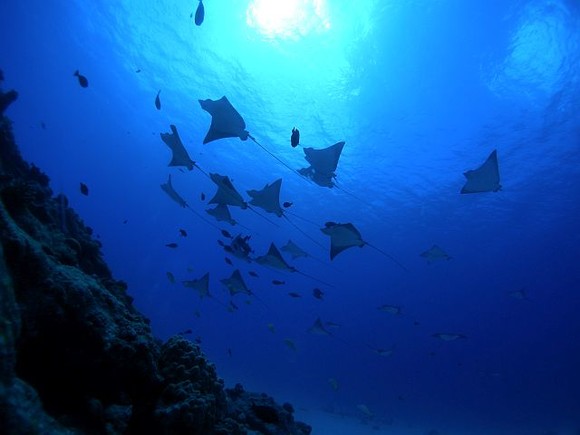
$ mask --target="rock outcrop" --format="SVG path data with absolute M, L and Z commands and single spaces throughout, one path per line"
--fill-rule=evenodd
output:
M 144 434 L 310 434 L 310 426 L 294 421 L 292 405 L 279 406 L 268 396 L 245 392 L 241 386 L 226 391 L 213 365 L 206 359 L 199 346 L 179 336 L 163 344 L 153 337 L 148 320 L 134 308 L 125 284 L 114 279 L 101 254 L 100 243 L 92 238 L 92 232 L 68 205 L 65 196 L 53 196 L 47 176 L 21 158 L 12 134 L 10 121 L 3 116 L 3 111 L 17 96 L 15 91 L 0 92 L 0 282 L 0 432 L 4 434 Z

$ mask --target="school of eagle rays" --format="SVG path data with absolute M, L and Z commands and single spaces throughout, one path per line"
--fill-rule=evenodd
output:
M 216 185 L 216 192 L 207 203 L 211 207 L 206 209 L 206 216 L 192 208 L 173 186 L 171 174 L 160 188 L 182 208 L 187 208 L 201 220 L 219 230 L 225 239 L 217 241 L 227 254 L 237 260 L 262 266 L 287 273 L 298 273 L 324 287 L 334 287 L 332 283 L 326 282 L 301 271 L 286 260 L 282 252 L 294 259 L 305 257 L 327 264 L 324 260 L 309 253 L 291 239 L 281 248 L 272 242 L 264 255 L 255 255 L 250 243 L 249 229 L 234 236 L 227 230 L 220 228 L 220 223 L 225 223 L 233 227 L 239 224 L 232 217 L 230 207 L 236 207 L 243 210 L 249 210 L 275 226 L 272 216 L 283 219 L 318 246 L 327 250 L 330 263 L 342 252 L 354 247 L 370 247 L 406 272 L 407 268 L 396 258 L 379 247 L 364 239 L 354 223 L 328 221 L 319 226 L 319 231 L 329 239 L 329 249 L 293 221 L 295 215 L 289 210 L 293 203 L 285 202 L 280 205 L 281 178 L 270 180 L 260 189 L 245 190 L 250 199 L 245 200 L 227 175 L 206 172 L 191 158 L 182 141 L 176 125 L 169 125 L 170 132 L 160 134 L 161 139 L 171 150 L 171 159 L 168 166 L 200 171 Z M 294 126 L 291 136 L 291 147 L 301 146 L 308 166 L 295 170 L 248 132 L 243 118 L 224 95 L 218 100 L 199 100 L 200 107 L 211 116 L 211 123 L 202 144 L 207 144 L 222 139 L 237 138 L 245 142 L 249 139 L 292 173 L 301 177 L 307 182 L 326 188 L 337 188 L 352 196 L 337 183 L 337 169 L 345 141 L 339 141 L 331 145 L 317 149 L 300 145 L 299 130 Z M 184 286 L 197 292 L 201 298 L 211 298 L 232 312 L 239 309 L 234 300 L 237 293 L 259 298 L 246 283 L 240 269 L 236 268 L 230 276 L 220 279 L 220 283 L 228 290 L 230 299 L 227 303 L 215 298 L 210 292 L 210 272 L 196 279 L 183 281 Z M 461 194 L 497 192 L 501 189 L 497 151 L 493 150 L 484 162 L 478 168 L 464 172 L 465 183 L 460 190 Z M 332 322 L 323 322 L 318 316 L 306 331 L 318 335 L 335 336 L 330 329 L 341 326 Z M 436 244 L 419 255 L 429 263 L 452 259 L 443 249 Z M 432 336 L 447 342 L 467 337 L 463 334 L 454 332 L 436 332 Z M 401 314 L 401 307 L 385 304 L 377 309 L 396 315 Z M 377 348 L 366 345 L 380 356 L 391 355 L 394 350 Z M 312 291 L 315 298 L 322 300 L 325 293 L 318 287 Z M 286 339 L 285 343 L 292 351 L 297 349 L 292 340 Z M 160 109 L 159 91 L 155 101 L 156 108 Z M 289 292 L 290 297 L 301 297 L 301 293 Z M 285 281 L 273 280 L 273 285 L 283 285 Z M 257 271 L 249 271 L 249 276 L 258 277 Z M 227 257 L 226 261 L 233 266 L 232 260 Z M 274 326 L 270 323 L 269 328 L 273 332 Z

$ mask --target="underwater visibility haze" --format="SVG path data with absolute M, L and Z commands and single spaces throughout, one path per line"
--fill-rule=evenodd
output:
M 48 174 L 55 194 L 63 194 L 100 241 L 114 277 L 126 281 L 135 305 L 150 320 L 153 334 L 164 341 L 179 333 L 199 344 L 228 386 L 239 383 L 293 404 L 298 418 L 312 426 L 314 434 L 580 434 L 580 116 L 580 4 L 575 0 L 357 0 L 214 0 L 26 1 L 6 0 L 0 3 L 0 61 L 6 89 L 17 89 L 20 98 L 6 111 L 23 157 Z

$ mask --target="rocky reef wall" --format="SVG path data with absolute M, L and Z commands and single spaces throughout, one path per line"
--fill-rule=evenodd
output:
M 2 112 L 17 99 L 17 92 L 0 92 L 0 433 L 5 434 L 231 434 L 310 434 L 310 426 L 294 421 L 292 405 L 279 406 L 270 396 L 246 392 L 241 385 L 228 390 L 198 345 L 178 336 L 162 344 L 152 335 L 148 320 L 134 308 L 125 284 L 113 278 L 101 254 L 100 243 L 92 238 L 92 232 L 69 206 L 64 196 L 54 197 L 47 176 L 21 158 L 12 133 L 11 124 Z

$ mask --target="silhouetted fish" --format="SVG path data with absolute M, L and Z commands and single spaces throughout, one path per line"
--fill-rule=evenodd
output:
M 294 127 L 292 130 L 291 139 L 291 146 L 294 148 L 299 144 L 300 140 L 300 134 L 298 129 Z
M 205 12 L 204 11 L 204 6 L 202 2 L 202 0 L 199 0 L 199 3 L 195 13 L 195 23 L 198 27 L 199 26 L 203 23 L 204 19 Z
M 272 284 L 275 285 L 284 285 L 285 283 L 285 281 L 278 280 L 274 279 L 273 281 L 272 279 Z
M 509 296 L 515 299 L 521 300 L 525 300 L 530 301 L 529 297 L 526 290 L 523 287 L 522 289 L 514 291 L 508 292 Z
M 288 295 L 293 298 L 300 298 L 301 296 L 302 295 L 296 292 L 289 292 Z
M 295 352 L 297 351 L 297 348 L 293 340 L 289 339 L 284 339 L 284 342 L 287 347 L 291 350 Z
M 258 274 L 254 271 L 250 271 L 248 272 L 250 276 L 257 278 L 258 276 Z
M 205 201 L 206 197 L 204 193 L 202 192 L 200 196 L 201 197 L 201 201 Z
M 46 124 L 44 122 L 40 122 L 42 123 L 40 124 L 42 129 L 45 130 L 46 130 Z
M 372 418 L 374 415 L 365 404 L 360 404 L 355 407 L 367 418 Z
M 313 291 L 313 296 L 318 299 L 321 300 L 323 300 L 324 292 L 318 288 L 314 288 Z
M 87 78 L 79 73 L 79 70 L 76 70 L 74 74 L 72 75 L 76 76 L 81 87 L 86 88 L 88 87 L 88 82 Z
M 444 341 L 454 341 L 460 339 L 465 339 L 468 337 L 462 334 L 452 333 L 436 333 L 431 335 L 434 337 L 440 339 Z
M 396 315 L 400 315 L 401 313 L 401 307 L 392 305 L 385 304 L 378 307 L 378 310 L 392 314 Z
M 166 275 L 170 283 L 173 284 L 175 283 L 175 279 L 174 275 L 170 272 L 166 272 Z
M 159 90 L 156 96 L 155 103 L 155 107 L 159 110 L 161 109 L 161 105 L 160 98 L 159 93 L 160 95 L 160 90 Z
M 139 73 L 141 72 L 141 69 L 138 69 L 134 72 Z
M 339 387 L 338 381 L 337 380 L 333 378 L 329 378 L 328 381 L 329 384 L 334 391 L 337 391 Z
M 177 248 L 178 246 L 178 244 L 176 243 L 169 243 L 165 245 L 166 247 L 171 248 Z
M 229 238 L 231 239 L 232 237 L 230 233 L 226 230 L 221 230 L 221 233 L 224 237 Z
M 288 208 L 292 206 L 293 204 L 294 203 L 290 202 L 287 201 L 283 203 L 283 207 L 286 208 Z
M 232 265 L 233 264 L 231 260 L 227 257 L 225 257 L 225 261 L 228 265 Z
M 81 182 L 80 185 L 80 191 L 82 195 L 88 196 L 89 192 L 88 186 Z
M 187 233 L 186 230 L 182 229 L 179 229 L 180 236 L 183 237 L 187 237 Z

